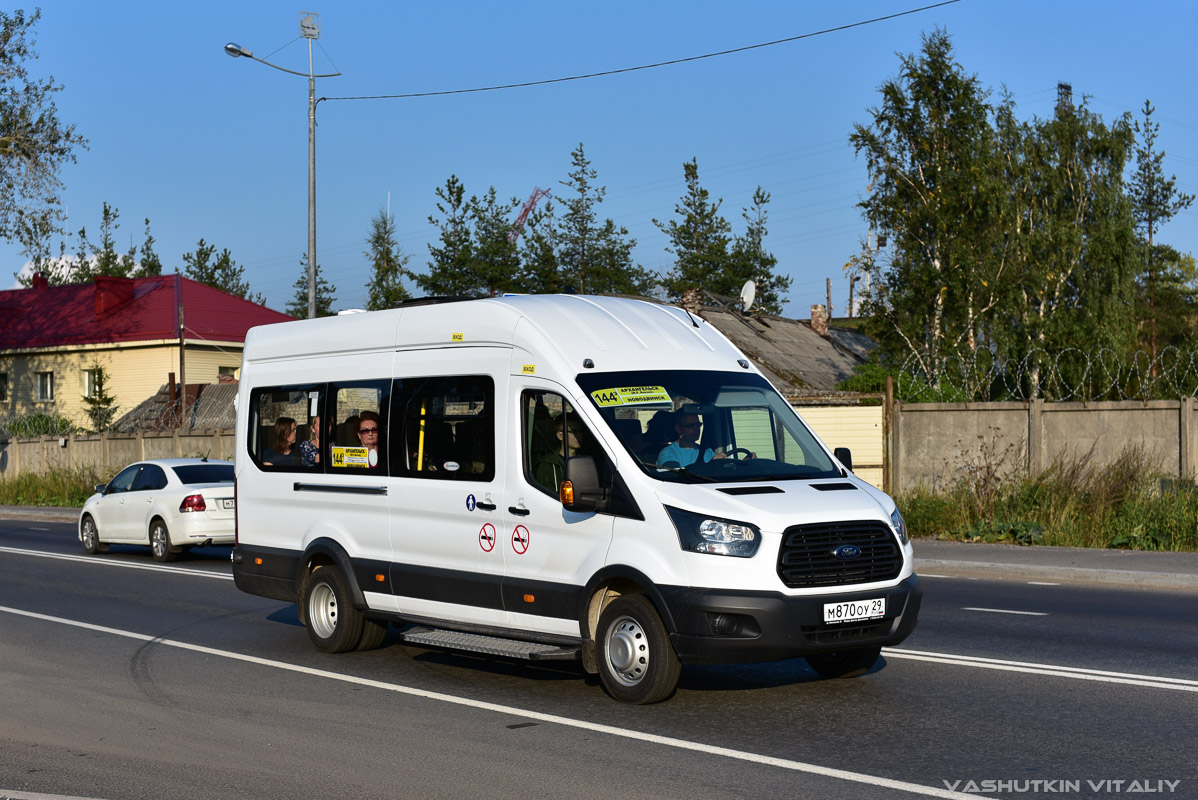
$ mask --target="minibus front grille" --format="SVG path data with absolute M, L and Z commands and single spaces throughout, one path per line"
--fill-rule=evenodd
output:
M 893 620 L 885 620 L 877 623 L 846 627 L 834 626 L 803 626 L 801 630 L 809 642 L 817 644 L 833 644 L 877 638 L 889 634 Z
M 786 586 L 791 588 L 848 585 L 890 580 L 896 578 L 902 570 L 902 554 L 894 534 L 885 524 L 877 521 L 850 521 L 844 522 L 792 526 L 784 531 L 778 558 L 777 573 Z M 844 544 L 859 547 L 859 556 L 845 559 L 836 554 Z

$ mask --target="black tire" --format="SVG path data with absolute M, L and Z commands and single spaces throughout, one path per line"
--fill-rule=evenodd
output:
M 89 515 L 83 517 L 81 524 L 81 542 L 86 553 L 92 555 L 102 552 L 98 530 L 92 517 Z
M 600 615 L 596 636 L 599 672 L 603 685 L 616 700 L 631 704 L 652 704 L 666 699 L 675 691 L 681 671 L 680 663 L 658 614 L 645 596 L 632 594 L 618 597 L 606 606 Z
M 821 654 L 813 654 L 806 657 L 808 664 L 819 674 L 823 677 L 832 679 L 853 678 L 863 675 L 871 669 L 880 655 L 880 646 L 862 649 L 839 651 Z
M 378 648 L 386 638 L 389 628 L 388 623 L 366 618 L 363 619 L 363 631 L 356 647 L 360 651 L 369 650 Z
M 300 601 L 303 605 L 303 617 L 310 639 L 319 651 L 330 653 L 341 653 L 357 649 L 363 639 L 365 619 L 360 611 L 353 606 L 351 594 L 344 578 L 336 566 L 324 565 L 316 568 L 305 579 L 301 594 Z
M 150 525 L 149 538 L 153 556 L 155 560 L 165 563 L 175 561 L 179 550 L 171 544 L 169 532 L 164 522 L 156 517 Z

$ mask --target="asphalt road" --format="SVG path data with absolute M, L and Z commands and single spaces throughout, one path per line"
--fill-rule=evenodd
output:
M 291 606 L 238 592 L 229 577 L 228 548 L 193 551 L 174 565 L 158 565 L 145 548 L 117 547 L 101 556 L 84 556 L 70 524 L 0 519 L 0 798 L 45 795 L 97 798 L 327 797 L 514 798 L 876 798 L 938 796 L 1114 797 L 1149 788 L 1168 797 L 1198 797 L 1198 617 L 1192 592 L 950 576 L 927 577 L 919 630 L 862 679 L 822 681 L 800 660 L 758 665 L 685 668 L 677 696 L 657 706 L 629 707 L 614 702 L 573 664 L 540 667 L 432 652 L 393 643 L 375 651 L 331 656 L 314 651 Z

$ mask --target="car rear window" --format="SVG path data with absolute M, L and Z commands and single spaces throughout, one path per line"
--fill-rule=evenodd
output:
M 197 464 L 173 467 L 174 471 L 183 484 L 196 484 L 226 482 L 231 484 L 234 480 L 234 467 L 230 464 Z

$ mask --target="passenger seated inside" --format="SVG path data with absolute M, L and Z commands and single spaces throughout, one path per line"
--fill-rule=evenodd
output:
M 578 455 L 581 448 L 579 437 L 581 423 L 574 419 L 567 420 L 567 413 L 561 413 L 555 421 L 556 449 L 541 453 L 533 469 L 533 476 L 540 485 L 556 493 L 564 476 L 566 458 Z
M 356 435 L 362 447 L 367 449 L 368 464 L 370 468 L 378 467 L 379 461 L 378 446 L 381 435 L 379 415 L 372 411 L 363 411 L 359 417 L 357 423 Z
M 269 447 L 264 450 L 262 458 L 264 465 L 273 466 L 302 466 L 298 450 L 294 446 L 297 429 L 297 424 L 294 418 L 286 417 L 279 417 L 275 423 L 273 448 Z

